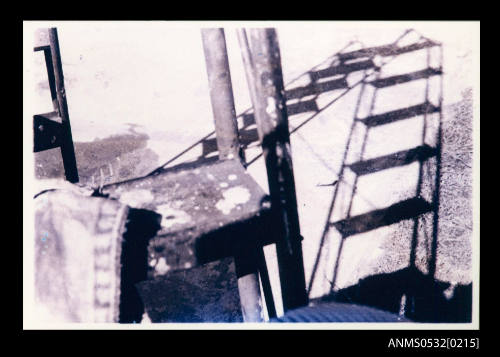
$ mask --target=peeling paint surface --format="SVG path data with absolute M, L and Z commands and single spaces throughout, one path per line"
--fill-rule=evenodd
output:
M 170 270 L 170 266 L 167 265 L 166 260 L 164 257 L 161 257 L 155 267 L 155 272 L 160 275 L 164 275 L 165 274 Z
M 155 216 L 153 224 L 158 230 L 148 243 L 148 260 L 150 268 L 149 273 L 152 277 L 167 271 L 172 272 L 189 267 L 196 267 L 203 258 L 204 253 L 197 250 L 199 240 L 203 241 L 207 234 L 228 225 L 235 227 L 237 224 L 246 222 L 254 217 L 267 217 L 264 213 L 270 209 L 261 205 L 267 196 L 250 175 L 246 173 L 239 160 L 225 160 L 213 163 L 163 172 L 153 177 L 148 177 L 125 183 L 110 185 L 104 188 L 103 193 L 108 194 L 110 198 L 122 201 L 126 200 L 135 204 L 141 204 L 138 208 L 151 212 Z M 224 240 L 210 240 L 210 246 L 214 249 L 214 244 L 224 244 L 221 249 L 227 246 Z M 151 201 L 144 202 L 147 198 Z
M 272 117 L 273 118 L 277 117 L 276 116 L 276 103 L 274 98 L 273 97 L 269 97 L 268 96 L 267 101 L 266 113 Z
M 165 228 L 169 228 L 176 224 L 183 224 L 187 223 L 191 221 L 191 216 L 182 210 L 176 209 L 172 207 L 168 204 L 158 205 L 156 212 L 162 215 L 161 226 Z
M 241 186 L 237 186 L 229 189 L 223 192 L 223 199 L 218 201 L 215 207 L 225 214 L 229 214 L 233 208 L 237 207 L 238 204 L 243 204 L 250 200 L 251 195 L 247 188 Z

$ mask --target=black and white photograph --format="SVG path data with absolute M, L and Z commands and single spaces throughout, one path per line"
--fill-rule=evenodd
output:
M 23 329 L 295 329 L 479 329 L 479 21 L 53 21 L 23 21 Z

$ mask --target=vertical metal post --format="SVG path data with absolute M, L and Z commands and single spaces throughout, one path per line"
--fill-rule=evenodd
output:
M 234 258 L 236 270 L 238 290 L 244 322 L 263 322 L 262 309 L 262 302 L 260 292 L 259 279 L 254 254 L 248 251 L 245 253 L 239 253 Z
M 53 69 L 56 93 L 59 111 L 59 115 L 62 120 L 61 152 L 63 161 L 66 179 L 71 182 L 74 183 L 79 181 L 75 155 L 72 136 L 65 90 L 63 73 L 57 32 L 57 28 L 49 28 L 49 38 Z
M 243 151 L 240 145 L 229 66 L 223 28 L 202 29 L 202 39 L 206 63 L 211 101 L 215 124 L 216 137 L 220 160 L 238 158 L 244 163 Z M 258 272 L 258 266 L 254 251 L 255 247 L 239 247 L 240 252 L 236 252 L 234 257 L 238 282 L 238 287 L 244 322 L 262 322 L 262 308 Z
M 255 117 L 256 88 L 254 81 L 255 76 L 254 71 L 254 65 L 248 40 L 247 34 L 245 29 L 237 29 L 237 34 L 244 66 L 246 78 Z M 269 279 L 267 266 L 264 253 L 261 247 L 258 252 L 259 270 L 263 291 L 269 318 L 274 318 L 277 316 L 270 281 Z M 258 138 L 262 141 L 262 137 Z
M 250 46 L 248 40 L 247 34 L 245 29 L 237 29 L 237 34 L 244 66 L 246 78 L 251 100 L 254 111 L 254 117 L 255 115 L 256 89 L 254 81 L 255 76 L 254 71 L 254 65 L 252 57 L 250 50 Z M 259 138 L 262 140 L 262 137 Z
M 266 165 L 272 206 L 278 227 L 279 236 L 276 244 L 284 311 L 307 305 L 308 299 L 306 291 L 302 252 L 301 240 L 292 163 L 284 87 L 282 75 L 280 53 L 276 31 L 272 29 L 250 29 L 250 45 L 254 68 L 253 68 L 255 91 L 254 111 Z
M 257 261 L 260 280 L 262 285 L 262 289 L 268 314 L 269 319 L 276 318 L 277 316 L 273 295 L 266 262 L 263 247 L 257 247 L 257 258 L 256 256 Z
M 262 304 L 259 281 L 258 269 L 259 265 L 258 254 L 258 247 L 250 242 L 247 244 L 240 245 L 235 253 L 234 258 L 236 274 L 238 280 L 237 282 L 244 322 L 263 322 Z
M 209 29 L 202 29 L 202 39 L 206 63 L 211 101 L 215 124 L 216 137 L 219 154 L 219 158 L 222 160 L 230 158 L 240 158 L 244 163 L 243 156 L 243 151 L 240 146 L 239 139 L 231 80 L 230 72 L 226 48 L 225 36 L 222 28 L 213 28 Z

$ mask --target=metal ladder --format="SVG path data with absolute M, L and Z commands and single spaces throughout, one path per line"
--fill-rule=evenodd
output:
M 64 168 L 66 180 L 70 182 L 75 183 L 79 181 L 78 172 L 72 136 L 65 88 L 57 30 L 56 28 L 40 29 L 35 33 L 35 43 L 34 52 L 43 51 L 47 70 L 49 86 L 54 111 L 47 113 L 33 115 L 34 141 L 34 152 L 38 152 L 55 148 L 60 147 Z

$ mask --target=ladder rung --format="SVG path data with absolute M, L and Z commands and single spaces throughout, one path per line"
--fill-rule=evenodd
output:
M 313 111 L 314 112 L 320 111 L 317 105 L 316 100 L 312 100 L 304 101 L 296 103 L 291 104 L 287 104 L 287 113 L 289 116 L 301 113 Z
M 428 102 L 420 104 L 406 108 L 392 111 L 376 115 L 371 116 L 364 119 L 356 119 L 359 121 L 370 127 L 386 124 L 401 120 L 406 119 L 425 114 L 429 114 L 440 110 L 441 107 L 435 106 Z
M 377 172 L 380 171 L 391 168 L 407 165 L 416 161 L 424 161 L 436 154 L 436 149 L 426 145 L 422 145 L 409 150 L 397 152 L 392 154 L 368 160 L 356 162 L 347 166 L 359 176 Z
M 393 76 L 385 78 L 381 78 L 367 83 L 377 88 L 381 88 L 399 84 L 408 82 L 419 79 L 428 78 L 434 75 L 441 75 L 442 73 L 441 69 L 427 68 L 423 70 L 405 74 Z
M 324 92 L 330 91 L 338 89 L 347 88 L 348 84 L 345 78 L 342 78 L 329 81 L 317 83 L 317 82 L 310 84 L 306 86 L 294 88 L 286 91 L 285 96 L 287 100 L 300 98 L 305 97 L 311 95 L 318 95 Z
M 429 40 L 426 41 L 405 46 L 401 47 L 394 45 L 387 45 L 375 47 L 367 48 L 345 53 L 342 53 L 337 56 L 343 61 L 367 57 L 373 57 L 377 55 L 384 56 L 394 56 L 438 45 L 437 43 Z
M 342 74 L 348 74 L 353 72 L 367 69 L 376 67 L 372 60 L 364 60 L 366 61 L 361 61 L 353 63 L 347 64 L 343 64 L 336 66 L 316 71 L 310 72 L 309 73 L 312 81 L 316 81 L 318 79 L 332 76 Z
M 390 225 L 404 220 L 413 218 L 432 210 L 432 205 L 425 200 L 419 197 L 415 197 L 397 203 L 385 208 L 376 210 L 363 214 L 332 223 L 330 224 L 333 226 L 342 234 L 343 238 L 357 234 L 364 233 L 381 227 Z

